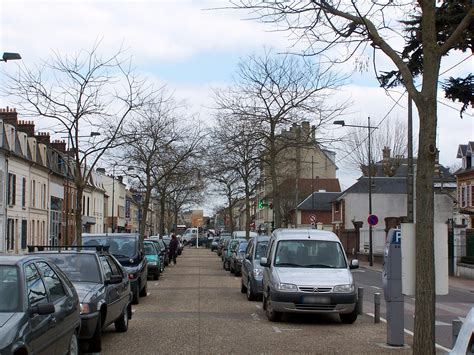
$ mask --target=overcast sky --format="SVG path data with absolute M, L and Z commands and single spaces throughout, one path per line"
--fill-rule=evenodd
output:
M 292 44 L 284 33 L 271 31 L 273 27 L 246 20 L 249 15 L 241 11 L 209 9 L 226 5 L 226 1 L 87 1 L 73 0 L 39 1 L 2 0 L 0 4 L 1 17 L 0 34 L 0 51 L 19 52 L 23 58 L 22 63 L 32 67 L 42 59 L 47 59 L 53 50 L 63 53 L 75 53 L 82 49 L 90 49 L 96 40 L 101 39 L 101 52 L 111 54 L 122 45 L 133 58 L 133 62 L 139 70 L 151 80 L 165 84 L 176 93 L 177 98 L 188 100 L 193 110 L 199 112 L 203 120 L 210 120 L 211 88 L 230 84 L 239 59 L 251 54 L 262 52 L 264 47 L 273 49 L 277 52 L 287 51 Z M 340 93 L 340 99 L 351 98 L 353 103 L 350 115 L 343 118 L 347 122 L 364 119 L 370 116 L 373 124 L 378 124 L 382 118 L 406 118 L 406 97 L 388 116 L 387 114 L 401 94 L 395 92 L 390 96 L 378 87 L 373 70 L 356 71 L 356 60 L 336 69 L 342 72 L 355 72 Z M 440 92 L 440 101 L 452 107 L 439 104 L 438 144 L 441 164 L 449 166 L 457 162 L 456 153 L 458 145 L 474 139 L 474 126 L 471 108 L 461 120 L 458 112 L 460 105 L 444 100 Z M 338 175 L 344 188 L 349 187 L 359 175 L 354 169 L 347 168 L 343 161 L 338 161 Z M 457 76 L 473 70 L 472 58 L 448 72 L 446 76 Z M 455 54 L 449 56 L 443 64 L 442 71 L 462 61 L 469 54 Z M 15 71 L 16 62 L 3 63 L 2 70 Z M 2 97 L 0 102 L 1 106 L 14 106 L 13 99 Z M 337 135 L 344 133 L 335 127 L 329 134 Z M 387 61 L 379 54 L 381 65 L 387 66 Z M 418 126 L 416 115 L 415 120 L 415 134 Z M 41 122 L 37 122 L 38 127 L 42 127 Z M 336 159 L 343 157 L 341 152 Z

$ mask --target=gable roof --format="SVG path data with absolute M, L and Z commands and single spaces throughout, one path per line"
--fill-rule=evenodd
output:
M 407 181 L 405 177 L 372 177 L 372 194 L 407 194 Z M 369 186 L 369 181 L 368 177 L 361 177 L 356 183 L 344 191 L 338 198 L 339 200 L 346 195 L 352 193 L 357 193 L 368 194 Z
M 332 211 L 332 204 L 341 194 L 341 192 L 315 192 L 311 194 L 297 206 L 297 210 L 309 210 L 328 211 Z

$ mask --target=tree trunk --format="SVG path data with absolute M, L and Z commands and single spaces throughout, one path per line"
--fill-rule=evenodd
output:
M 228 204 L 229 221 L 229 225 L 230 233 L 233 233 L 234 229 L 233 213 L 232 208 L 233 210 L 233 203 L 231 194 L 229 191 L 228 198 Z
M 415 324 L 414 354 L 435 354 L 435 273 L 434 250 L 434 203 L 433 178 L 436 154 L 437 154 L 436 143 L 437 109 L 436 92 L 427 99 L 421 98 L 417 103 L 420 120 L 420 128 L 419 139 L 420 145 L 418 153 L 416 179 L 416 279 Z
M 165 194 L 162 190 L 161 192 L 160 201 L 160 238 L 162 238 L 165 233 Z
M 276 157 L 271 157 L 270 162 L 270 174 L 272 182 L 273 208 L 273 214 L 274 228 L 281 228 L 281 211 L 280 204 L 281 206 L 280 194 L 278 188 L 278 182 L 276 168 Z
M 84 187 L 84 184 L 82 180 L 78 179 L 75 184 L 76 186 L 76 198 L 74 202 L 75 224 L 75 242 L 77 246 L 82 246 L 82 203 Z M 69 244 L 72 245 L 74 241 L 69 240 Z
M 248 181 L 246 181 L 245 188 L 245 192 L 246 220 L 245 227 L 246 235 L 246 239 L 249 240 L 250 236 L 250 215 L 251 217 L 250 208 L 250 193 L 248 185 Z

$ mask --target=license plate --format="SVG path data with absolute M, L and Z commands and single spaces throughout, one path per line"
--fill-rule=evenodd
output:
M 304 296 L 302 300 L 302 303 L 311 304 L 329 304 L 330 302 L 330 298 L 326 296 Z

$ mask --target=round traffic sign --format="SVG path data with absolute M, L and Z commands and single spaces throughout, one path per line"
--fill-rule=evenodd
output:
M 378 218 L 377 216 L 372 214 L 373 215 L 369 215 L 367 219 L 368 224 L 373 226 L 378 224 Z
M 317 222 L 316 221 L 316 215 L 310 215 L 310 221 L 313 223 Z

